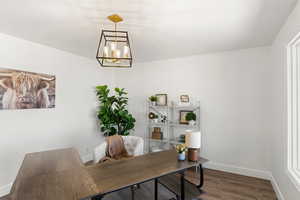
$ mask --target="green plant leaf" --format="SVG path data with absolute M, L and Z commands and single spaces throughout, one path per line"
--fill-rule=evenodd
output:
M 97 113 L 97 117 L 99 120 L 100 125 L 100 129 L 106 137 L 115 134 L 126 135 L 130 134 L 130 130 L 134 128 L 136 120 L 128 111 L 127 108 L 128 102 L 127 93 L 124 88 L 120 89 L 119 87 L 114 89 L 115 94 L 109 95 L 110 91 L 107 85 L 100 86 L 96 86 L 96 92 L 98 99 L 100 103 L 99 109 Z

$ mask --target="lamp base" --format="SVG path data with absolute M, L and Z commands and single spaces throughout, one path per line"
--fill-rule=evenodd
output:
M 195 162 L 198 161 L 198 149 L 194 148 L 188 148 L 188 160 L 191 161 Z

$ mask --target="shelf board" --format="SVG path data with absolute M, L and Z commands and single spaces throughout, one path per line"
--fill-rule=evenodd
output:
M 156 109 L 172 109 L 170 108 L 179 109 L 192 109 L 190 110 L 196 109 L 200 109 L 200 106 L 196 105 L 185 105 L 187 106 L 182 105 L 178 105 L 162 106 L 157 106 L 149 105 L 149 108 Z
M 150 122 L 149 125 L 151 127 L 156 127 L 154 126 L 162 127 L 170 125 L 167 123 L 158 123 Z
M 197 124 L 193 125 L 185 124 L 181 124 L 176 122 L 174 123 L 169 123 L 170 126 L 182 127 L 197 128 L 198 128 L 198 125 Z
M 149 140 L 151 142 L 166 143 L 170 142 L 167 140 L 169 139 L 157 139 L 147 138 L 147 140 Z
M 169 143 L 174 144 L 184 144 L 186 142 L 182 142 L 175 139 L 169 141 L 171 142 Z
M 193 125 L 185 124 L 181 124 L 176 122 L 170 123 L 151 123 L 153 122 L 147 124 L 151 127 L 155 127 L 155 126 L 159 127 L 172 126 L 185 127 L 189 127 L 193 128 L 191 127 L 197 128 L 198 126 L 198 124 Z
M 175 105 L 177 106 L 173 106 L 173 108 L 178 110 L 179 109 L 189 110 L 193 110 L 200 109 L 200 106 L 193 105 L 185 106 L 179 106 Z
M 149 105 L 149 108 L 156 109 L 167 109 L 171 107 L 169 106 L 157 106 Z

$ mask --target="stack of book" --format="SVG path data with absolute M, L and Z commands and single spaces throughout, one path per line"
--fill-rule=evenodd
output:
M 152 133 L 152 139 L 161 139 L 159 140 L 163 139 L 163 132 L 161 132 L 161 128 L 157 127 L 154 127 L 154 131 Z

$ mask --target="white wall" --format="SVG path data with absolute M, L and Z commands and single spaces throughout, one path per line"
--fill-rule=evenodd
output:
M 75 146 L 83 157 L 87 156 L 93 147 L 100 143 L 103 139 L 97 128 L 97 122 L 95 116 L 97 108 L 97 102 L 94 91 L 94 85 L 105 84 L 126 88 L 129 93 L 130 101 L 130 109 L 137 119 L 135 134 L 144 136 L 146 132 L 146 97 L 156 93 L 168 93 L 170 99 L 177 100 L 180 94 L 188 94 L 201 102 L 201 127 L 203 134 L 203 144 L 202 155 L 212 161 L 209 166 L 228 170 L 233 169 L 240 170 L 254 176 L 268 176 L 268 171 L 272 172 L 286 200 L 294 200 L 299 199 L 300 193 L 294 186 L 285 172 L 286 168 L 286 78 L 286 45 L 300 30 L 300 7 L 299 2 L 279 34 L 272 47 L 265 47 L 204 55 L 200 55 L 176 59 L 143 63 L 135 63 L 133 69 L 119 70 L 115 72 L 101 68 L 95 61 L 80 57 L 55 49 L 0 34 L 0 67 L 10 68 L 57 75 L 56 108 L 41 110 L 14 110 L 0 111 L 0 192 L 9 189 L 9 185 L 14 179 L 25 153 L 63 147 Z
M 272 152 L 271 165 L 272 173 L 277 181 L 280 188 L 286 200 L 300 200 L 300 193 L 293 184 L 287 175 L 286 171 L 287 161 L 286 156 L 287 158 L 287 113 L 286 90 L 287 86 L 286 81 L 286 65 L 287 61 L 286 56 L 286 48 L 291 39 L 296 36 L 296 34 L 300 32 L 300 4 L 299 1 L 294 10 L 289 17 L 277 37 L 272 47 L 272 64 L 270 70 L 272 77 L 271 81 L 272 85 L 272 101 L 270 102 L 272 105 L 271 112 L 273 123 L 273 129 L 270 136 L 270 144 L 272 145 L 271 154 Z
M 77 148 L 82 156 L 87 155 L 94 146 L 102 141 L 102 137 L 97 128 L 96 114 L 97 106 L 97 101 L 94 90 L 95 86 L 101 84 L 113 85 L 113 72 L 100 67 L 96 61 L 77 56 L 55 49 L 11 37 L 6 35 L 0 34 L 0 67 L 17 69 L 35 72 L 46 73 L 56 75 L 56 109 L 16 110 L 0 110 L 0 192 L 10 187 L 4 187 L 13 181 L 25 153 L 45 150 L 49 149 L 73 146 Z
M 270 49 L 267 47 L 258 48 L 190 57 L 168 60 L 143 63 L 135 63 L 133 70 L 117 70 L 115 76 L 117 85 L 128 89 L 130 100 L 130 109 L 137 118 L 136 134 L 142 135 L 146 134 L 146 98 L 151 95 L 158 93 L 167 93 L 170 99 L 178 100 L 180 94 L 188 94 L 201 102 L 201 127 L 203 134 L 203 144 L 202 155 L 219 166 L 228 167 L 247 168 L 249 175 L 260 176 L 267 176 L 265 172 L 269 169 L 268 163 L 269 123 L 268 119 L 269 113 L 266 111 L 271 100 L 268 90 L 270 78 L 269 65 L 269 57 Z

